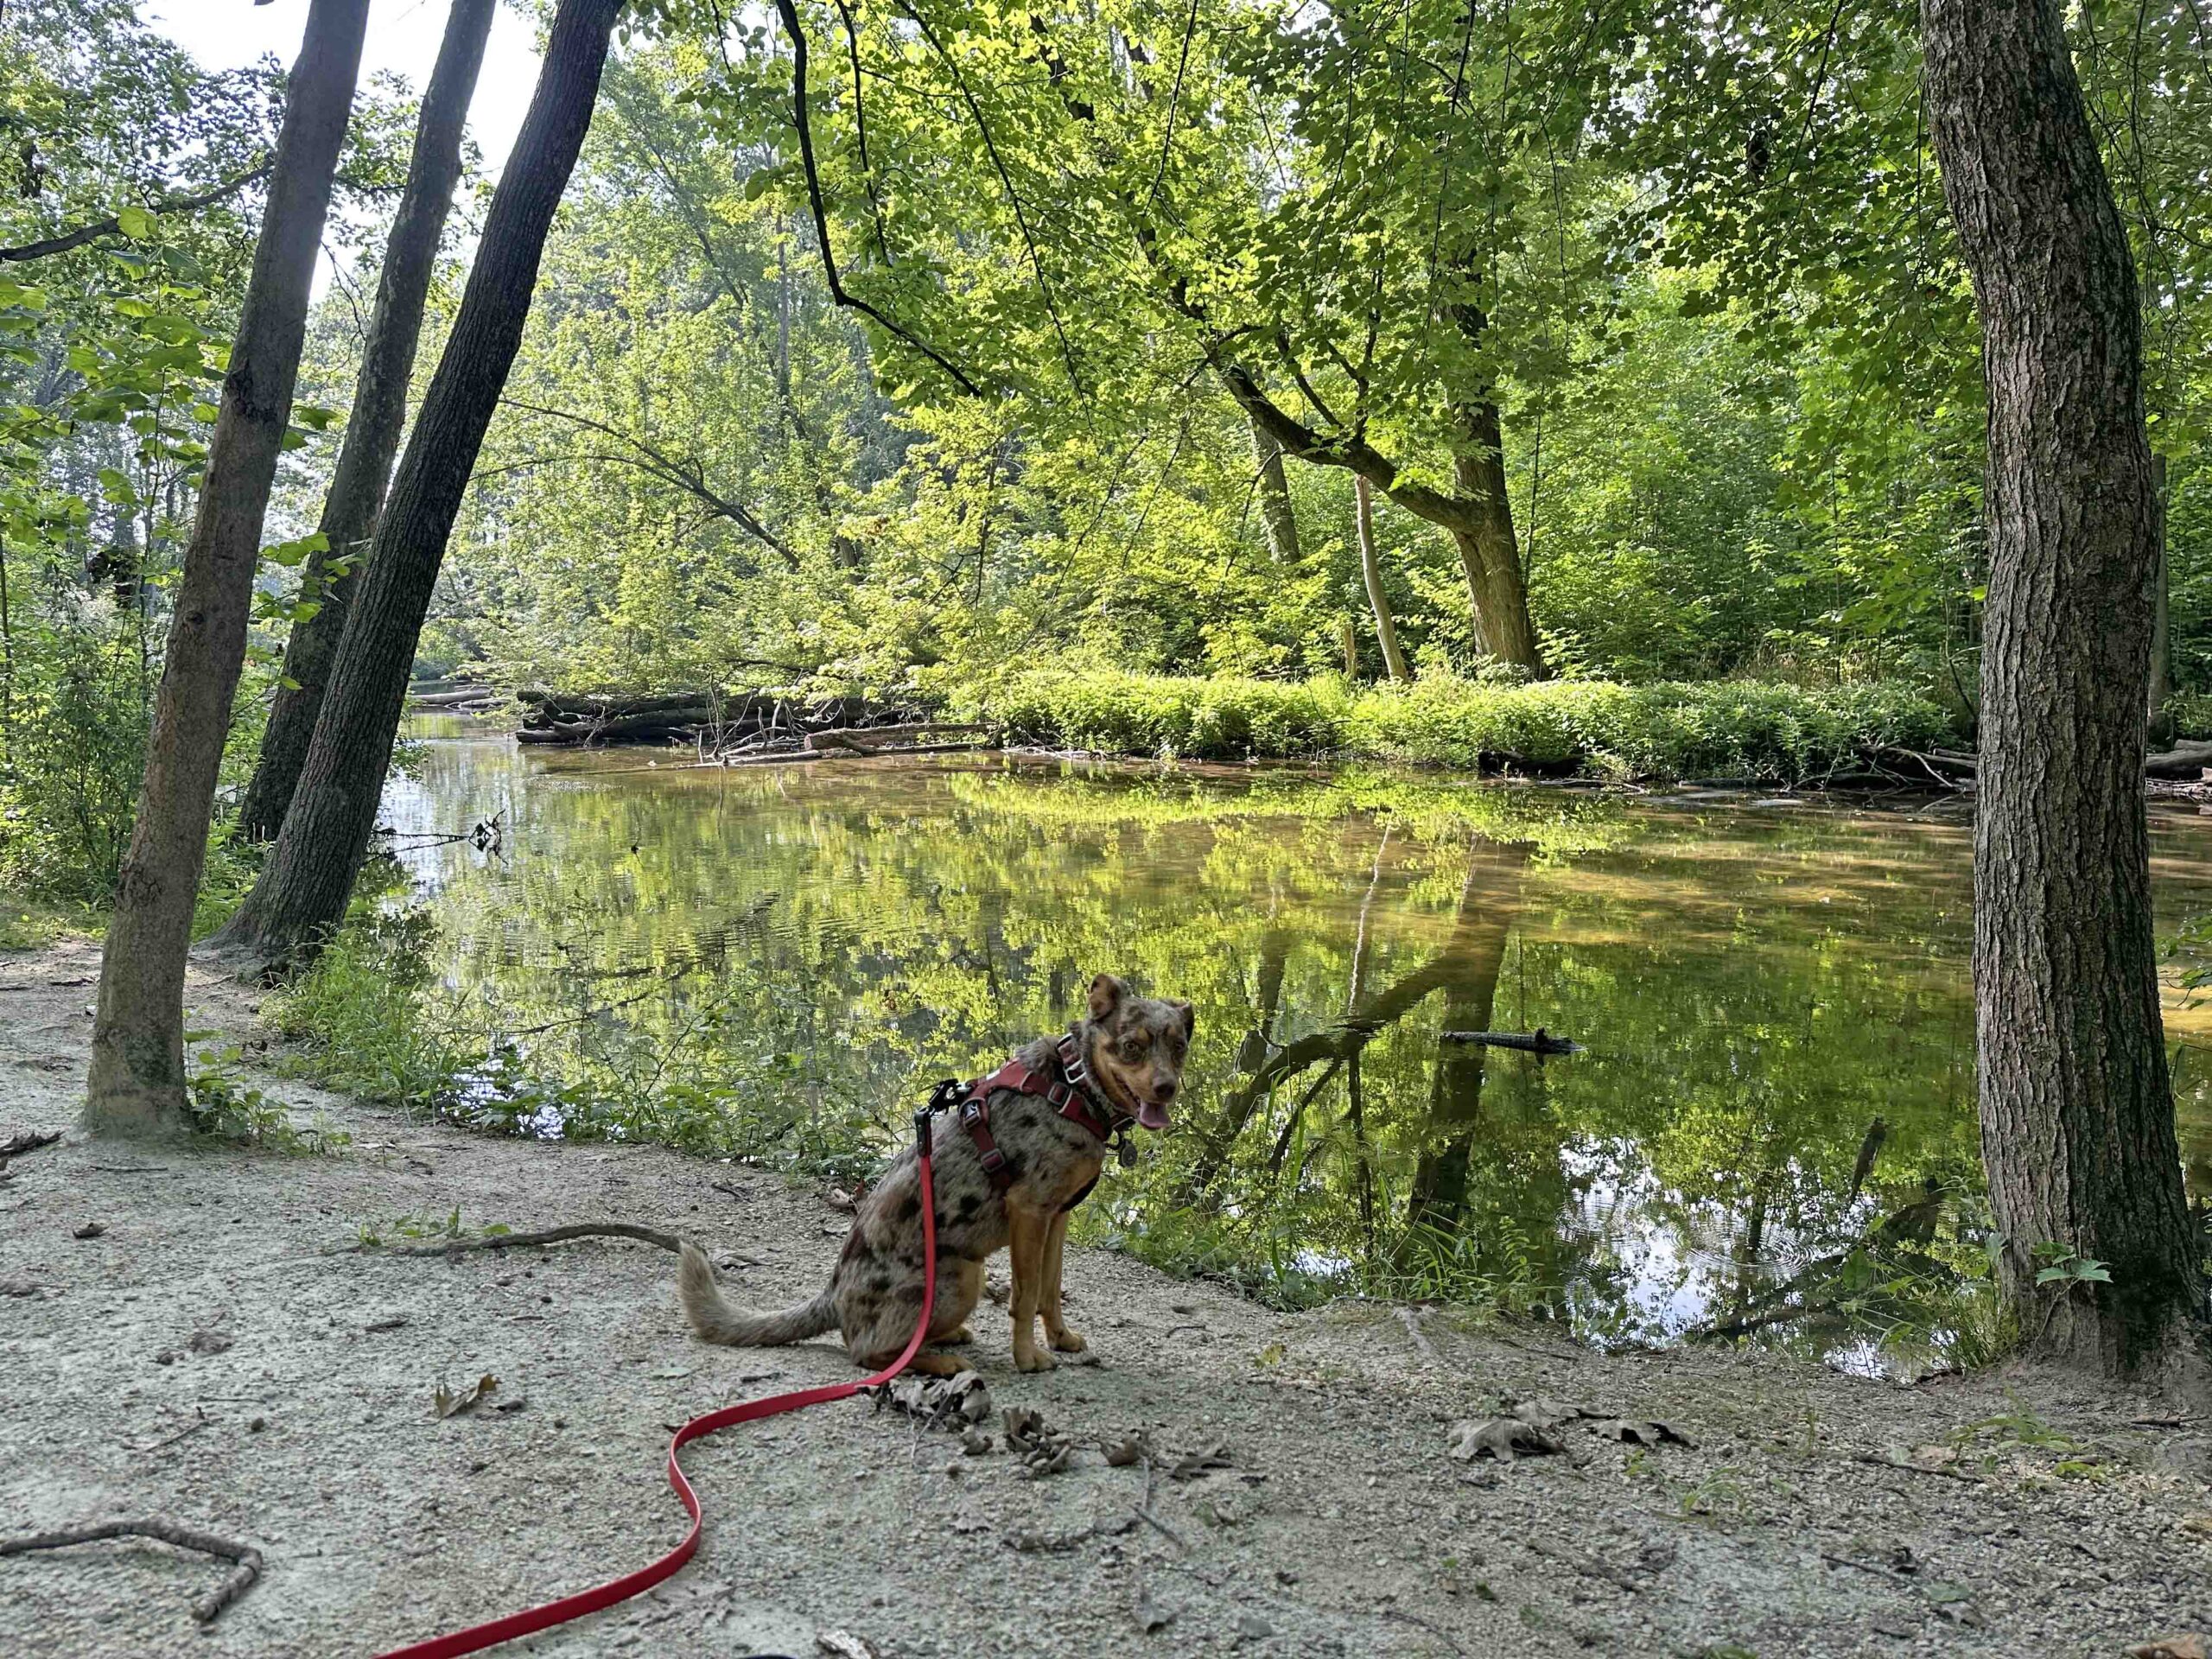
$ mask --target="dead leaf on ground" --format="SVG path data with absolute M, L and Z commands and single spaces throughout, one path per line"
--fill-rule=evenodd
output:
M 1230 1466 L 1231 1460 L 1225 1443 L 1218 1443 L 1203 1451 L 1192 1452 L 1179 1459 L 1170 1470 L 1170 1478 L 1179 1482 L 1193 1479 L 1211 1470 Z
M 1496 1418 L 1482 1421 L 1461 1420 L 1453 1423 L 1449 1431 L 1450 1455 L 1463 1463 L 1487 1456 L 1506 1464 L 1515 1461 L 1518 1454 L 1550 1454 L 1565 1452 L 1565 1445 L 1554 1434 L 1533 1424 L 1512 1418 Z
M 1030 1408 L 1009 1407 L 1001 1414 L 1007 1450 L 1018 1459 L 1017 1474 L 1031 1478 L 1061 1472 L 1070 1466 L 1075 1447 L 1072 1436 L 1050 1431 L 1039 1413 Z
M 103 1224 L 96 1222 L 87 1222 L 73 1230 L 73 1237 L 79 1240 L 91 1240 L 103 1236 L 106 1230 Z
M 1593 1431 L 1603 1438 L 1652 1447 L 1665 1444 L 1673 1444 L 1695 1450 L 1695 1441 L 1670 1425 L 1656 1421 L 1615 1419 L 1595 1423 Z
M 487 1373 L 481 1375 L 475 1383 L 461 1391 L 451 1390 L 442 1378 L 435 1387 L 432 1397 L 433 1415 L 441 1420 L 471 1410 L 481 1402 L 499 1386 L 496 1376 Z
M 1103 1438 L 1101 1448 L 1109 1466 L 1117 1467 L 1130 1466 L 1154 1458 L 1148 1439 L 1143 1431 L 1137 1430 L 1118 1438 Z
M 212 1329 L 202 1329 L 194 1332 L 188 1339 L 187 1345 L 192 1351 L 203 1355 L 214 1355 L 223 1353 L 234 1344 L 234 1338 L 227 1332 Z
M 865 1639 L 853 1633 L 841 1630 L 820 1631 L 816 1638 L 818 1650 L 836 1659 L 880 1659 L 880 1650 Z
M 2177 1633 L 2132 1647 L 2126 1650 L 2129 1659 L 2212 1659 L 2212 1643 L 2204 1635 L 2196 1633 Z

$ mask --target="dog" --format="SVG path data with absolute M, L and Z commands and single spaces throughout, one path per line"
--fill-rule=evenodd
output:
M 1013 1351 L 1022 1372 L 1049 1371 L 1057 1362 L 1034 1338 L 1040 1315 L 1050 1351 L 1081 1353 L 1087 1343 L 1062 1317 L 1062 1260 L 1070 1214 L 1097 1180 L 1107 1151 L 1104 1140 L 1043 1094 L 1001 1085 L 980 1089 L 982 1137 L 963 1126 L 971 1105 L 934 1126 L 932 1189 L 938 1274 L 928 1341 L 945 1345 L 969 1340 L 967 1322 L 983 1290 L 985 1261 L 1001 1248 L 1011 1250 Z M 735 1346 L 783 1345 L 840 1328 L 850 1357 L 864 1369 L 880 1370 L 902 1353 L 920 1316 L 925 1269 L 918 1163 L 910 1147 L 864 1198 L 829 1286 L 810 1300 L 776 1313 L 752 1313 L 724 1300 L 706 1255 L 690 1241 L 683 1246 L 677 1287 L 690 1325 L 706 1341 Z M 1025 1071 L 1032 1080 L 1074 1085 L 1091 1120 L 1166 1130 L 1196 1023 L 1189 1002 L 1135 996 L 1119 978 L 1102 973 L 1090 985 L 1087 1016 L 1070 1027 L 1070 1042 L 1047 1038 L 1028 1045 L 985 1084 Z M 974 1369 L 964 1358 L 925 1348 L 913 1361 L 914 1371 L 944 1376 Z

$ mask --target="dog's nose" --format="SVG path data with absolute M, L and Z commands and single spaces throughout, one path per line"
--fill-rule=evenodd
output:
M 1154 1090 L 1157 1098 L 1163 1103 L 1173 1099 L 1179 1087 L 1178 1080 L 1173 1077 L 1155 1078 Z

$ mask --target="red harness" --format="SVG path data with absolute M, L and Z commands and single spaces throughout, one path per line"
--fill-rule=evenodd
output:
M 1010 1188 L 1014 1180 L 1004 1154 L 996 1145 L 988 1126 L 988 1096 L 1001 1089 L 1044 1098 L 1064 1117 L 1083 1128 L 1103 1145 L 1132 1117 L 1110 1108 L 1094 1091 L 1094 1081 L 1071 1033 L 1060 1038 L 1056 1052 L 1060 1076 L 1034 1071 L 1019 1060 L 1009 1060 L 994 1072 L 964 1084 L 957 1109 L 960 1123 L 978 1149 L 983 1170 L 1001 1195 Z

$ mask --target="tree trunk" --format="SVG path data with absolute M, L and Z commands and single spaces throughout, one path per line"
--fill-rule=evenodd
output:
M 155 709 L 144 779 L 103 957 L 84 1122 L 94 1133 L 175 1136 L 188 1129 L 182 1046 L 182 988 L 196 890 L 202 869 L 215 786 L 243 654 L 264 513 L 291 408 L 312 279 L 365 32 L 367 0 L 314 0 L 289 90 L 260 238 L 224 385 L 191 540 L 186 551 Z
M 307 558 L 300 587 L 303 598 L 321 600 L 321 609 L 294 626 L 284 657 L 283 685 L 271 710 L 255 772 L 239 809 L 239 830 L 249 840 L 265 840 L 276 834 L 298 781 L 359 574 L 381 506 L 401 434 L 427 294 L 461 168 L 460 146 L 497 0 L 454 0 L 441 50 L 424 95 L 408 176 L 387 247 L 349 419 L 319 526 L 327 547 Z
M 1983 663 L 1974 912 L 1980 1124 L 2004 1277 L 2037 1351 L 2113 1372 L 2142 1370 L 2194 1334 L 2201 1298 L 2163 1041 L 2155 963 L 2141 769 L 2160 513 L 2144 428 L 2138 289 L 2130 253 L 2088 125 L 2056 0 L 1923 0 L 1927 86 L 1936 153 L 1981 314 L 1989 410 L 1986 498 L 1991 560 Z M 2111 1281 L 2036 1285 L 2039 1248 L 2104 1262 Z
M 2171 638 L 2169 548 L 2166 529 L 2167 463 L 2164 455 L 2153 454 L 2152 461 L 2152 489 L 2158 506 L 2158 526 L 2149 694 L 2147 702 L 2147 728 L 2154 747 L 2164 747 L 2174 737 L 2174 722 L 2169 707 L 2173 698 L 2172 661 Z
M 612 31 L 624 0 L 561 0 L 528 114 L 496 192 L 454 328 L 409 441 L 343 635 L 295 798 L 259 880 L 219 941 L 219 949 L 279 963 L 310 957 L 341 919 L 354 877 L 365 852 L 404 704 L 410 669 L 443 553 L 483 439 L 521 341 L 546 236 L 589 124 Z
M 1487 656 L 1541 677 L 1546 671 L 1529 612 L 1524 575 L 1510 505 L 1503 450 L 1502 418 L 1493 387 L 1486 385 L 1459 408 L 1464 447 L 1453 460 L 1456 494 L 1465 505 L 1465 522 L 1451 527 L 1467 582 L 1478 642 Z M 1487 330 L 1487 315 L 1473 305 L 1453 306 L 1454 320 L 1471 347 Z
M 1257 469 L 1255 487 L 1270 556 L 1278 566 L 1293 566 L 1300 563 L 1301 551 L 1299 532 L 1283 461 L 1283 447 L 1256 421 L 1249 422 Z
M 1363 576 L 1388 677 L 1400 682 L 1412 678 L 1401 649 L 1383 582 L 1375 538 L 1370 486 L 1365 478 L 1354 474 L 1357 533 Z

